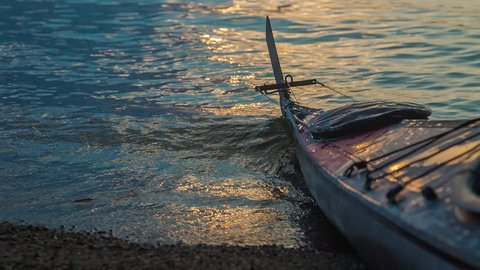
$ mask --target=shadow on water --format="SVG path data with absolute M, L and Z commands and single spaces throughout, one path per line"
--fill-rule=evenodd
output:
M 304 194 L 304 198 L 300 202 L 303 213 L 298 221 L 305 234 L 305 240 L 309 245 L 318 250 L 347 254 L 355 254 L 355 252 L 346 239 L 322 212 L 311 195 L 306 184 L 297 159 L 293 140 L 288 122 L 281 118 L 276 118 L 261 122 L 250 122 L 251 124 L 244 123 L 234 127 L 230 124 L 222 127 L 218 126 L 215 130 L 226 130 L 231 131 L 235 130 L 236 137 L 223 136 L 215 137 L 215 139 L 226 138 L 228 142 L 223 141 L 223 145 L 227 145 L 227 149 L 222 149 L 221 152 L 226 155 L 225 158 L 234 153 L 242 151 L 242 155 L 241 165 L 247 168 L 276 176 L 292 184 L 294 188 Z M 241 143 L 237 142 L 238 138 L 243 141 Z M 203 131 L 203 135 L 209 132 Z
M 281 118 L 273 120 L 277 125 L 271 127 L 279 132 L 285 134 L 283 149 L 287 158 L 283 160 L 279 160 L 279 163 L 288 165 L 278 166 L 281 168 L 288 168 L 288 170 L 279 170 L 279 176 L 287 181 L 291 182 L 293 186 L 310 198 L 302 204 L 306 214 L 302 216 L 299 222 L 304 232 L 306 240 L 314 249 L 346 254 L 355 254 L 355 252 L 346 239 L 341 233 L 328 219 L 323 213 L 318 206 L 310 192 L 302 174 L 295 152 L 293 138 L 286 135 L 291 135 L 290 127 L 287 121 Z
M 303 176 L 298 166 L 294 175 L 286 175 L 285 178 L 289 181 L 306 195 L 310 197 L 310 201 L 304 203 L 302 206 L 305 210 L 306 214 L 300 219 L 300 225 L 304 232 L 306 241 L 309 245 L 318 250 L 327 251 L 345 254 L 356 254 L 355 252 L 346 239 L 341 233 L 328 219 L 319 208 L 305 183 Z

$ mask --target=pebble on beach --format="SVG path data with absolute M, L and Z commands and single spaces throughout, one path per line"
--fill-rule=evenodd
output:
M 30 269 L 34 268 L 63 269 L 88 269 L 117 268 L 124 269 L 137 268 L 174 269 L 365 269 L 365 265 L 352 255 L 340 254 L 308 248 L 287 248 L 279 246 L 249 246 L 205 245 L 166 245 L 140 244 L 113 237 L 107 233 L 71 232 L 63 228 L 51 229 L 41 226 L 1 222 L 0 227 L 0 269 Z

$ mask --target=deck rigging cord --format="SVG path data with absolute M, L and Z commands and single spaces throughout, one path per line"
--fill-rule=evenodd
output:
M 340 95 L 348 98 L 355 102 L 357 102 L 359 101 L 354 98 L 341 92 L 340 91 L 333 88 L 321 82 L 317 81 L 316 82 L 317 84 Z
M 268 96 L 270 94 L 265 91 L 256 91 L 258 92 L 268 99 L 271 102 L 279 106 L 280 106 L 279 102 L 278 102 L 274 100 Z M 266 85 L 269 83 L 267 82 L 266 81 L 264 85 Z
M 293 95 L 294 101 L 294 103 L 299 104 L 300 104 L 293 90 L 290 89 L 292 88 L 290 84 L 291 83 L 293 83 L 293 76 L 289 74 L 286 75 L 284 80 L 287 85 L 288 92 L 289 92 Z M 288 82 L 288 78 L 292 79 L 290 80 L 292 81 Z
M 378 176 L 372 177 L 370 176 L 374 173 L 380 170 L 380 168 L 377 168 L 373 171 L 368 171 L 367 176 L 368 178 L 369 176 L 371 181 L 380 179 L 393 174 L 402 170 L 416 163 L 424 161 L 433 157 L 452 148 L 453 146 L 458 145 L 480 135 L 480 132 L 472 135 L 466 138 L 440 149 L 433 153 L 415 160 L 409 163 L 407 163 L 399 167 L 394 170 L 387 172 L 384 173 Z M 382 164 L 381 168 L 383 168 L 387 167 Z
M 348 177 L 352 175 L 355 170 L 369 169 L 367 166 L 374 162 L 379 160 L 384 159 L 394 154 L 413 148 L 413 150 L 403 154 L 376 167 L 370 172 L 374 172 L 382 169 L 396 162 L 397 162 L 419 150 L 424 148 L 432 144 L 442 138 L 456 131 L 474 124 L 480 121 L 480 117 L 465 122 L 451 129 L 444 132 L 424 139 L 419 141 L 386 153 L 371 159 L 365 160 L 360 161 L 353 164 L 345 171 L 344 175 Z
M 405 182 L 398 184 L 394 187 L 389 190 L 386 194 L 387 199 L 391 203 L 396 203 L 396 196 L 408 185 L 422 178 L 444 166 L 451 162 L 452 162 L 468 154 L 472 154 L 478 152 L 480 149 L 480 144 L 478 144 L 474 147 L 443 162 L 436 165 L 422 173 L 412 178 Z M 432 199 L 436 198 L 435 190 L 428 185 L 426 185 L 422 188 L 421 193 L 428 199 Z
M 462 132 L 456 135 L 457 137 L 464 135 L 469 131 L 468 127 L 474 127 L 475 124 L 480 121 L 480 117 L 465 122 L 447 131 L 395 150 L 389 152 L 369 160 L 364 160 L 354 163 L 346 170 L 344 175 L 348 177 L 352 175 L 355 170 L 366 170 L 365 181 L 364 188 L 371 191 L 371 185 L 374 181 L 382 179 L 388 176 L 396 178 L 392 176 L 408 167 L 436 156 L 450 149 L 455 146 L 462 144 L 480 135 L 480 132 L 471 134 L 464 138 L 456 141 L 428 155 L 412 161 L 399 167 L 394 170 L 387 172 L 383 171 L 382 174 L 372 177 L 373 174 L 382 170 L 391 165 L 400 161 L 422 149 L 424 149 L 450 134 L 461 129 L 466 129 Z M 434 166 L 407 181 L 403 182 L 397 180 L 397 185 L 387 191 L 386 196 L 389 202 L 396 203 L 396 197 L 406 186 L 434 172 L 444 166 L 466 155 L 470 156 L 480 151 L 480 144 L 476 144 L 478 145 Z M 434 199 L 436 196 L 434 189 L 430 187 L 433 182 L 425 183 L 420 192 L 428 199 Z M 386 158 L 396 153 L 409 149 L 413 149 L 393 159 L 380 164 L 380 166 L 373 167 L 372 162 Z
M 300 103 L 299 102 L 291 88 L 295 87 L 313 85 L 318 85 L 329 90 L 349 99 L 355 102 L 359 101 L 349 95 L 345 94 L 339 90 L 333 88 L 315 79 L 306 80 L 298 81 L 294 81 L 291 74 L 286 75 L 283 83 L 271 84 L 266 83 L 262 86 L 255 86 L 255 90 L 265 96 L 276 93 L 286 90 L 290 93 L 292 93 L 294 97 L 296 103 Z

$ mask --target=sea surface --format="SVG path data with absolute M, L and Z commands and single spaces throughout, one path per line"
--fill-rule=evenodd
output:
M 86 230 L 110 231 L 115 235 L 141 242 L 250 245 L 273 244 L 294 247 L 309 245 L 314 234 L 324 246 L 339 240 L 309 195 L 297 165 L 292 142 L 277 105 L 254 91 L 253 86 L 273 81 L 264 35 L 266 14 L 270 15 L 284 72 L 297 80 L 314 78 L 360 100 L 383 99 L 417 102 L 432 107 L 434 119 L 472 118 L 480 116 L 480 1 L 472 0 L 284 1 L 238 1 L 74 0 L 1 0 L 0 5 L 0 219 Z M 329 108 L 348 103 L 348 99 L 317 86 L 294 91 L 302 105 Z

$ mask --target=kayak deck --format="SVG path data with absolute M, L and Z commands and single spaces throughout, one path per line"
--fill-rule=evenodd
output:
M 296 124 L 297 146 L 299 155 L 316 168 L 318 174 L 328 176 L 313 181 L 332 181 L 348 194 L 358 199 L 358 203 L 366 204 L 374 212 L 426 244 L 433 247 L 442 247 L 442 251 L 459 258 L 466 257 L 470 264 L 480 268 L 480 223 L 467 223 L 458 219 L 455 212 L 456 208 L 451 197 L 450 180 L 453 174 L 461 169 L 472 167 L 480 155 L 478 148 L 480 144 L 480 121 L 452 132 L 451 131 L 466 121 L 447 121 L 407 120 L 395 125 L 375 130 L 358 135 L 334 140 L 316 140 L 305 125 L 314 123 L 318 113 L 312 113 L 304 117 L 303 124 Z M 451 132 L 440 139 L 414 151 L 408 150 L 417 142 L 423 141 L 446 132 Z M 327 202 L 321 197 L 325 194 L 314 194 L 319 204 L 326 208 L 336 208 L 339 199 Z M 371 161 L 365 169 L 346 174 L 353 165 L 363 161 Z M 400 185 L 408 183 L 395 197 L 395 201 L 389 200 L 387 194 Z M 434 198 L 428 198 L 422 192 L 427 187 L 434 192 Z M 377 178 L 366 187 L 367 177 Z M 310 190 L 319 190 L 313 186 Z M 386 158 L 375 159 L 386 155 Z M 399 148 L 405 150 L 396 152 Z

